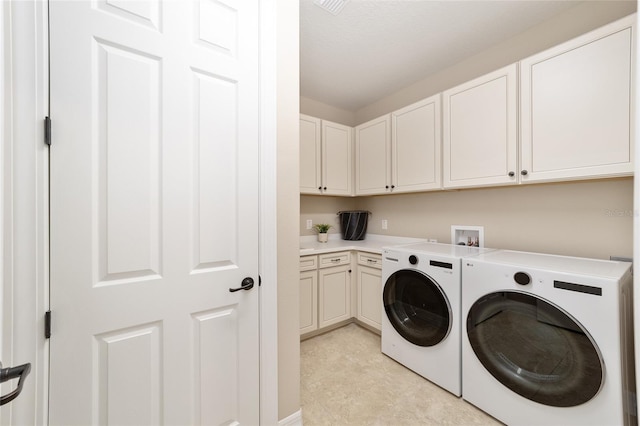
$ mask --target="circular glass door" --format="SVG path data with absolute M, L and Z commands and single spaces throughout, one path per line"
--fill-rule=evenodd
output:
M 467 332 L 469 341 L 476 355 L 485 368 L 500 382 L 516 393 L 530 400 L 550 406 L 567 407 L 579 405 L 592 399 L 600 390 L 604 377 L 604 365 L 598 349 L 586 330 L 564 311 L 548 302 L 532 295 L 509 291 L 490 293 L 477 301 L 471 308 L 467 318 Z
M 401 270 L 392 274 L 385 283 L 383 294 L 383 301 L 386 314 L 392 325 L 401 336 L 413 344 L 426 347 L 435 345 L 447 337 L 451 327 L 451 310 L 447 299 L 439 285 L 425 274 L 412 270 Z

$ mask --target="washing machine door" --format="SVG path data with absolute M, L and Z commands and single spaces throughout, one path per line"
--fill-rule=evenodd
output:
M 599 392 L 604 380 L 604 364 L 599 350 L 587 331 L 565 311 L 547 301 L 530 294 L 510 291 L 503 291 L 489 294 L 476 301 L 472 306 L 467 317 L 467 335 L 472 348 L 482 365 L 501 383 L 518 394 L 530 400 L 550 406 L 561 407 L 571 407 L 587 402 Z
M 445 339 L 451 329 L 452 317 L 451 309 L 448 299 L 438 284 L 426 274 L 413 270 L 406 269 L 394 272 L 387 280 L 384 286 L 383 295 L 384 310 L 391 324 L 400 335 L 408 341 L 416 345 L 425 347 L 435 345 Z

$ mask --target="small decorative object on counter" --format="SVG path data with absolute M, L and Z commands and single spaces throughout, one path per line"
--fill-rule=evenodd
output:
M 318 234 L 318 241 L 324 243 L 328 242 L 328 232 L 329 230 L 332 226 L 328 224 L 315 224 L 314 227 Z

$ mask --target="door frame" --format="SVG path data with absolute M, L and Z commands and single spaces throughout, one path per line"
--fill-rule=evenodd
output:
M 20 398 L 0 409 L 0 424 L 48 424 L 48 387 L 49 345 L 44 336 L 44 314 L 49 307 L 48 149 L 44 143 L 44 118 L 48 113 L 48 3 L 40 0 L 0 1 L 0 21 L 4 30 L 0 32 L 0 100 L 3 112 L 0 117 L 0 217 L 0 358 L 5 366 L 28 362 L 32 362 L 32 371 Z M 276 0 L 260 0 L 260 166 L 259 271 L 262 281 L 260 293 L 260 418 L 262 424 L 278 424 L 277 246 L 276 171 Z M 7 394 L 12 383 L 5 383 L 0 389 Z

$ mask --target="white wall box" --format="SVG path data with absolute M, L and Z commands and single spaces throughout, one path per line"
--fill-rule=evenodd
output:
M 517 170 L 517 64 L 513 64 L 443 92 L 443 187 L 448 188 L 513 184 L 518 183 Z
M 440 95 L 436 95 L 356 127 L 356 156 L 355 160 L 356 180 L 355 195 L 363 195 L 423 191 L 441 188 L 441 174 L 440 170 L 441 158 L 441 104 Z
M 319 316 L 318 327 L 322 328 L 351 318 L 351 263 L 350 252 L 335 253 L 319 255 L 318 285 L 319 297 Z
M 374 328 L 379 331 L 381 330 L 382 301 L 382 284 L 381 272 L 382 262 L 381 255 L 358 252 L 357 255 L 357 314 L 356 318 L 360 321 Z
M 634 114 L 633 97 L 634 32 L 635 14 L 627 17 L 521 61 L 521 143 L 522 147 L 521 182 L 533 182 L 627 175 L 633 174 L 633 139 L 631 118 Z
M 336 123 L 304 115 L 300 115 L 300 192 L 304 194 L 314 194 L 352 196 L 353 192 L 353 163 L 352 150 L 353 128 Z

